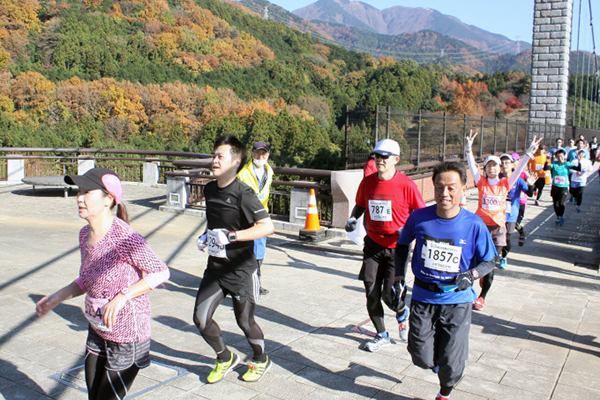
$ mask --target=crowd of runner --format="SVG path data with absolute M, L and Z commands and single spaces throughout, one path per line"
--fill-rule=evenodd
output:
M 367 311 L 376 332 L 363 346 L 365 351 L 376 352 L 392 343 L 384 322 L 384 305 L 395 313 L 399 328 L 399 339 L 405 342 L 414 364 L 437 373 L 440 385 L 436 400 L 447 400 L 466 367 L 472 310 L 484 310 L 486 297 L 492 285 L 495 269 L 507 269 L 513 231 L 519 232 L 519 246 L 525 245 L 526 235 L 523 219 L 529 197 L 538 206 L 545 186 L 549 184 L 557 226 L 563 226 L 566 201 L 572 202 L 580 213 L 588 175 L 594 164 L 598 149 L 597 137 L 590 144 L 582 137 L 565 147 L 561 138 L 548 151 L 535 136 L 526 152 L 488 156 L 480 169 L 471 151 L 477 133 L 471 133 L 464 141 L 469 169 L 459 162 L 442 162 L 433 169 L 434 204 L 427 207 L 414 181 L 395 169 L 401 158 L 400 146 L 395 140 L 385 139 L 377 143 L 356 194 L 355 205 L 344 229 L 349 232 L 365 227 L 362 267 L 358 276 L 364 285 Z M 77 201 L 79 216 L 89 222 L 79 233 L 81 264 L 79 276 L 69 284 L 36 304 L 37 315 L 43 316 L 65 300 L 86 294 L 84 315 L 89 321 L 85 369 L 88 397 L 92 399 L 124 399 L 139 371 L 150 364 L 150 303 L 147 293 L 169 278 L 169 270 L 144 239 L 129 226 L 127 211 L 123 204 L 121 181 L 113 171 L 95 167 L 84 174 L 65 177 L 65 182 L 79 187 Z M 273 364 L 266 352 L 264 334 L 253 315 L 260 296 L 269 292 L 261 286 L 261 267 L 266 251 L 266 237 L 275 231 L 267 209 L 273 171 L 268 162 L 271 146 L 261 141 L 253 144 L 251 161 L 246 162 L 246 148 L 234 135 L 224 135 L 216 139 L 212 164 L 214 179 L 204 189 L 207 229 L 197 240 L 198 249 L 208 253 L 208 262 L 198 289 L 192 318 L 200 334 L 215 352 L 215 366 L 205 379 L 210 385 L 219 382 L 240 363 L 242 357 L 225 344 L 221 330 L 213 315 L 226 296 L 231 296 L 236 322 L 245 335 L 252 353 L 242 380 L 249 382 L 259 381 Z M 461 203 L 467 191 L 468 170 L 477 188 L 478 200 L 476 213 L 469 212 Z M 410 305 L 407 300 L 406 275 L 409 267 L 414 277 Z M 478 296 L 473 286 L 476 281 L 482 289 Z

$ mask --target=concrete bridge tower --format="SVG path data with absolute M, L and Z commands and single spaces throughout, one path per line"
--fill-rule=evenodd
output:
M 533 36 L 532 63 L 532 69 L 529 120 L 530 124 L 551 124 L 562 126 L 560 134 L 564 137 L 564 132 L 567 121 L 567 111 L 569 64 L 573 5 L 572 0 L 535 0 Z M 543 128 L 538 129 L 534 126 L 530 125 L 530 136 L 537 134 L 539 129 L 543 132 Z

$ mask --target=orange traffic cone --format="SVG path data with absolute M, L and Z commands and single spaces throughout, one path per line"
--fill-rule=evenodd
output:
M 316 200 L 315 189 L 310 189 L 309 203 L 308 205 L 306 221 L 304 230 L 316 231 L 320 230 L 320 224 L 317 205 Z
M 325 231 L 321 229 L 320 225 L 319 218 L 318 210 L 316 200 L 315 190 L 311 188 L 310 192 L 309 201 L 306 218 L 305 228 L 300 230 L 300 234 L 299 235 L 301 240 L 317 241 L 325 239 L 326 237 Z

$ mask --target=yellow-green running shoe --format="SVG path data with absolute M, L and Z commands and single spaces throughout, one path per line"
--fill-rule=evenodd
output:
M 266 361 L 261 363 L 260 362 L 250 361 L 249 363 L 249 367 L 248 371 L 244 374 L 242 379 L 247 382 L 254 382 L 258 381 L 263 377 L 264 373 L 268 371 L 272 364 L 270 360 L 267 355 Z
M 210 373 L 207 378 L 207 382 L 212 384 L 217 382 L 221 380 L 231 371 L 237 366 L 240 360 L 239 356 L 235 353 L 231 351 L 231 359 L 228 361 L 219 361 L 218 358 L 215 362 L 215 367 Z

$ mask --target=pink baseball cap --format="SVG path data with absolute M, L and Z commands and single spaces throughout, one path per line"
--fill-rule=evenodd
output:
M 121 182 L 117 174 L 110 169 L 102 168 L 94 168 L 81 175 L 69 175 L 65 176 L 64 181 L 68 184 L 75 185 L 86 191 L 98 189 L 104 190 L 111 194 L 114 198 L 117 205 L 122 202 L 122 187 Z

